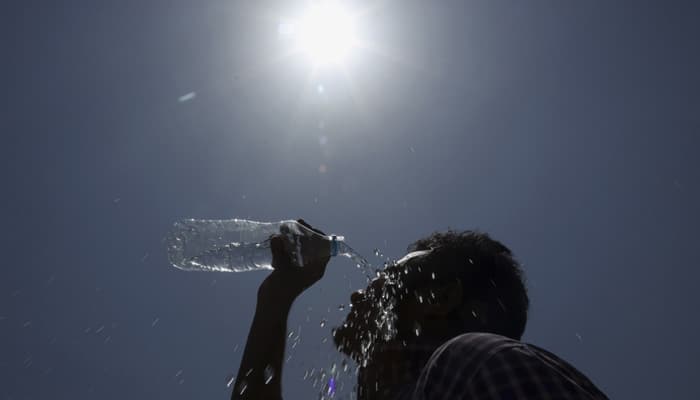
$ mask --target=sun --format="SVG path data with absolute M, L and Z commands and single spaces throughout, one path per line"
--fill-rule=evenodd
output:
M 303 15 L 288 28 L 286 32 L 292 36 L 297 50 L 305 54 L 314 66 L 334 65 L 343 64 L 347 61 L 352 49 L 357 46 L 354 18 L 353 14 L 338 1 L 320 1 L 309 4 Z
M 324 2 L 311 5 L 301 20 L 298 29 L 298 44 L 300 48 L 311 60 L 315 64 L 331 64 L 343 63 L 346 59 L 355 42 L 354 22 L 351 14 L 337 2 Z

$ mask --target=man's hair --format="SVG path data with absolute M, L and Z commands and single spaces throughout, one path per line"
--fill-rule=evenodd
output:
M 441 270 L 455 273 L 463 288 L 463 302 L 478 301 L 486 303 L 488 308 L 487 323 L 482 327 L 484 331 L 509 337 L 518 340 L 522 337 L 526 325 L 529 302 L 522 269 L 508 248 L 485 233 L 474 231 L 459 232 L 450 230 L 446 232 L 437 232 L 415 242 L 408 247 L 408 251 L 432 250 L 428 255 L 424 264 L 439 275 Z M 450 276 L 454 279 L 453 273 L 447 273 L 446 277 Z

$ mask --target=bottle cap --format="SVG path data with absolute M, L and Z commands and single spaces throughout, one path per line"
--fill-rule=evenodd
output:
M 342 236 L 332 235 L 329 237 L 331 238 L 331 242 L 330 255 L 333 256 L 337 256 L 338 252 L 338 241 L 342 241 L 344 239 Z

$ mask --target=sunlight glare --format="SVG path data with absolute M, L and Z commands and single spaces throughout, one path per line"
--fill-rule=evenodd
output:
M 324 1 L 311 4 L 299 22 L 296 31 L 297 45 L 310 59 L 315 65 L 342 64 L 346 59 L 350 51 L 356 44 L 355 30 L 353 16 L 336 1 Z

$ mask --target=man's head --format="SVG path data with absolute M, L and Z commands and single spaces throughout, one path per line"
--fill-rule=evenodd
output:
M 336 344 L 340 350 L 358 360 L 367 357 L 375 344 L 390 340 L 411 341 L 418 336 L 438 340 L 445 340 L 465 332 L 490 332 L 518 339 L 522 336 L 525 327 L 529 302 L 521 268 L 507 247 L 483 233 L 471 231 L 459 232 L 450 231 L 442 233 L 435 233 L 414 243 L 408 247 L 409 254 L 384 270 L 364 291 L 355 292 L 351 297 L 352 308 L 344 324 L 335 330 L 334 336 Z

